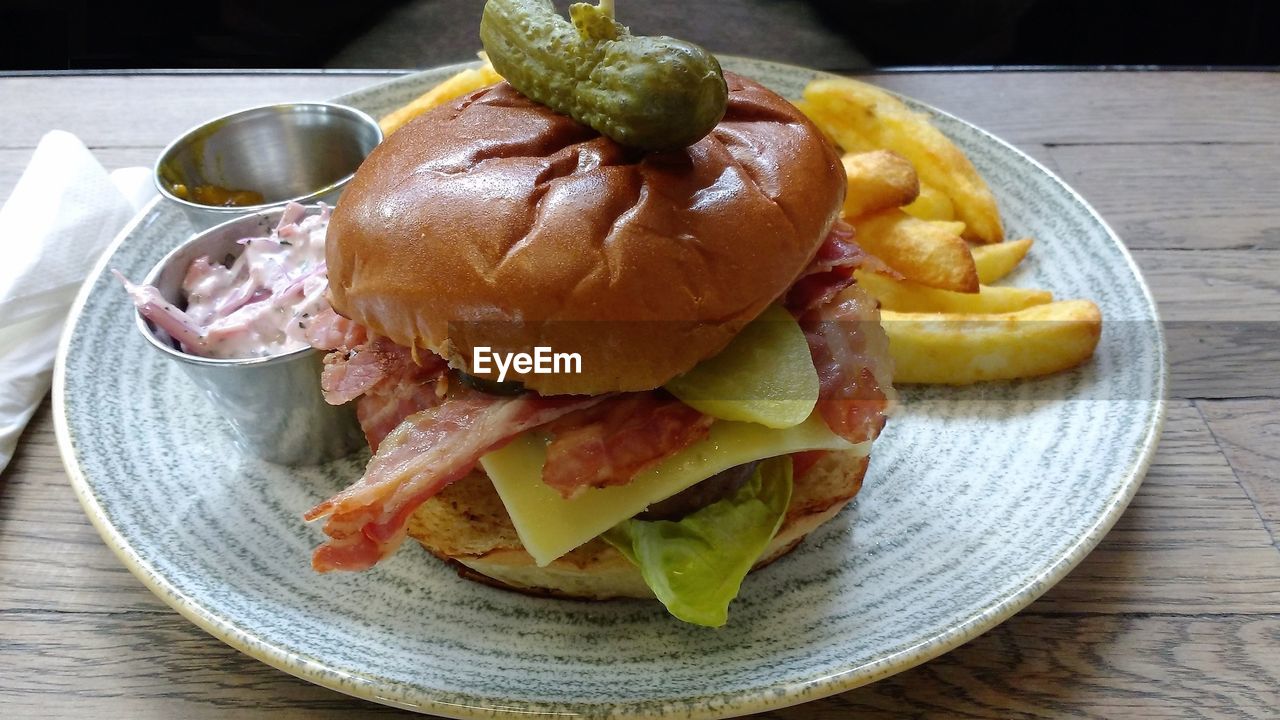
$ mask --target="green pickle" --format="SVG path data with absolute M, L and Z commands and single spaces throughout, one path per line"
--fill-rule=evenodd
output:
M 687 373 L 668 382 L 664 387 L 684 403 L 710 416 L 721 419 L 756 423 L 773 428 L 788 428 L 802 423 L 814 410 L 819 395 L 820 385 L 804 332 L 790 313 L 780 306 L 772 305 L 748 325 L 718 354 L 701 362 Z
M 570 7 L 571 22 L 557 14 L 551 0 L 486 0 L 480 28 L 481 41 L 496 71 L 522 94 L 584 124 L 623 145 L 650 151 L 673 149 L 693 144 L 710 132 L 725 114 L 728 90 L 719 64 L 713 55 L 695 44 L 664 36 L 635 36 L 613 18 L 612 0 L 602 0 L 598 6 L 579 2 Z

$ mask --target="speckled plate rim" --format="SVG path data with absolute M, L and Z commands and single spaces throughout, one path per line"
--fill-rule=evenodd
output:
M 662 714 L 610 715 L 619 718 L 644 718 L 678 714 L 688 718 L 721 718 L 768 711 L 800 704 L 854 689 L 917 666 L 967 643 L 1016 614 L 1066 576 L 1106 535 L 1134 497 L 1152 461 L 1162 432 L 1167 408 L 1168 356 L 1157 304 L 1132 255 L 1116 233 L 1091 204 L 1047 167 L 1011 144 L 981 128 L 926 103 L 911 100 L 932 112 L 969 126 L 987 141 L 1000 145 L 1047 177 L 1102 226 L 1140 287 L 1142 298 L 1151 309 L 1160 360 L 1153 419 L 1143 436 L 1138 459 L 1124 471 L 1123 482 L 1107 500 L 1099 519 L 1063 554 L 1029 578 L 1021 587 L 940 633 L 893 655 L 837 672 L 757 692 L 689 699 L 689 703 Z M 179 590 L 144 560 L 110 521 L 79 463 L 66 412 L 66 359 L 74 332 L 96 280 L 120 245 L 151 216 L 160 199 L 156 198 L 139 212 L 104 251 L 74 301 L 57 350 L 52 388 L 55 431 L 59 451 L 73 490 L 92 525 L 124 566 L 160 599 L 196 626 L 232 647 L 279 670 L 324 687 L 365 700 L 409 710 L 463 719 L 567 717 L 564 711 L 550 711 L 537 705 L 473 705 L 444 702 L 428 693 L 390 692 L 371 678 L 337 670 L 317 658 L 282 649 L 265 638 L 244 629 L 231 618 L 219 616 Z M 725 55 L 722 60 L 754 63 L 830 77 L 837 76 L 804 68 Z M 363 90 L 407 83 L 417 72 L 369 86 Z M 422 72 L 442 73 L 477 66 L 471 61 Z M 583 706 L 584 715 L 598 715 L 602 705 Z

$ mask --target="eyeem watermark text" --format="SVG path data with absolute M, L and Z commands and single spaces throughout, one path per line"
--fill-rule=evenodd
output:
M 487 374 L 496 370 L 498 374 L 497 381 L 504 382 L 509 370 L 522 375 L 533 374 L 581 374 L 581 354 L 554 352 L 551 347 L 535 346 L 532 353 L 509 353 L 493 352 L 490 346 L 477 346 L 473 348 L 472 370 L 473 374 Z

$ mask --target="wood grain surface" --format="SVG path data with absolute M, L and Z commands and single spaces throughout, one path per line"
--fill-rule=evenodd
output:
M 870 79 L 979 123 L 1052 167 L 1098 208 L 1128 244 L 1151 285 L 1166 323 L 1173 378 L 1168 420 L 1158 454 L 1136 499 L 1106 539 L 1070 576 L 1017 616 L 982 637 L 932 662 L 867 687 L 765 716 L 776 718 L 1119 718 L 1280 717 L 1280 259 L 1280 75 L 1273 73 L 1135 72 L 886 73 Z M 0 718 L 345 718 L 407 715 L 308 684 L 244 656 L 189 624 L 151 595 L 117 562 L 81 513 L 60 464 L 47 402 L 38 413 L 0 481 Z M 57 127 L 79 134 L 108 168 L 150 163 L 167 140 L 209 116 L 261 102 L 326 97 L 385 78 L 375 74 L 0 76 L 0 198 L 7 197 L 41 134 Z

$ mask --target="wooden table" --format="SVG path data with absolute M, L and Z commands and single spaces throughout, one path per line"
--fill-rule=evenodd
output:
M 1166 430 L 1145 484 L 1112 533 L 1069 577 L 1016 617 L 951 654 L 887 680 L 818 702 L 769 714 L 789 718 L 830 717 L 1125 717 L 1280 716 L 1280 294 L 1280 75 L 1270 73 L 1143 72 L 886 73 L 873 80 L 962 116 L 1002 136 L 1057 171 L 1099 209 L 1131 248 L 1155 293 L 1168 328 L 1173 381 Z M 10 467 L 0 478 L 0 716 L 53 718 L 360 717 L 402 714 L 305 683 L 243 655 L 198 630 L 148 593 L 116 560 L 82 515 L 60 464 L 47 403 L 31 424 Z M 0 76 L 0 198 L 7 196 L 42 132 L 58 127 L 77 133 L 109 168 L 151 163 L 163 144 L 189 126 L 214 114 L 257 103 L 329 96 L 384 78 L 371 74 Z

